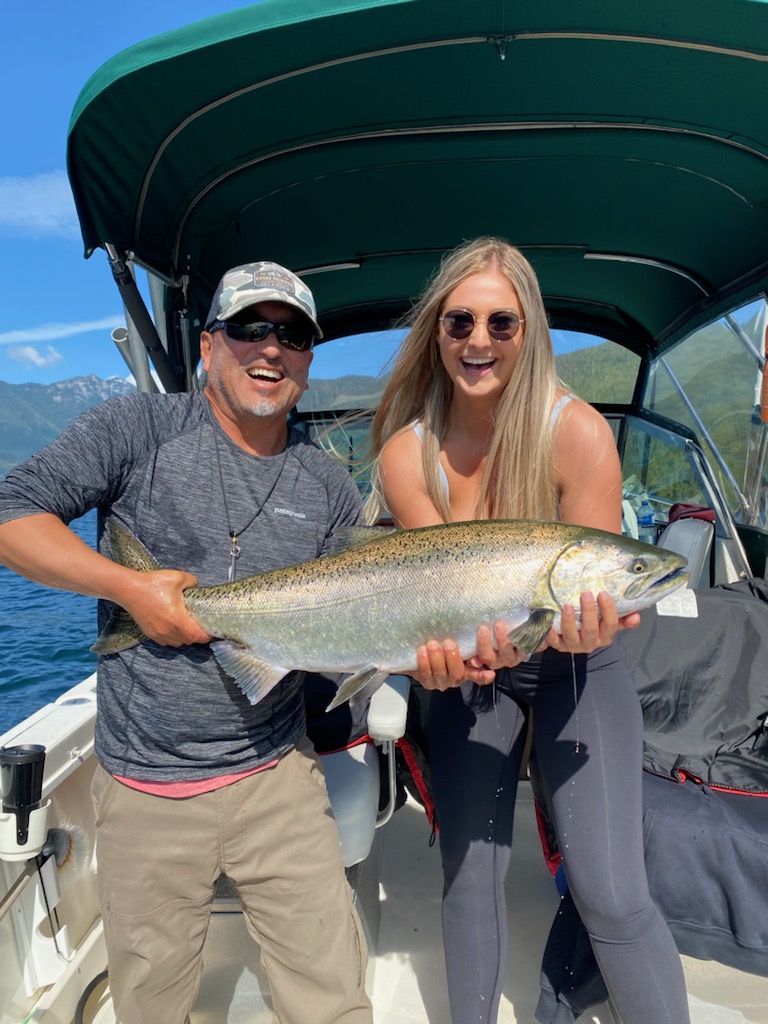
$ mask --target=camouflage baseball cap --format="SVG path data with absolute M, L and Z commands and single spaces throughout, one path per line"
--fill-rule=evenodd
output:
M 317 337 L 321 339 L 323 335 L 317 323 L 317 314 L 312 292 L 294 273 L 278 264 L 270 261 L 259 261 L 238 266 L 227 271 L 223 276 L 215 292 L 206 322 L 206 330 L 216 321 L 231 319 L 250 306 L 267 301 L 277 301 L 286 303 L 298 309 L 310 322 Z

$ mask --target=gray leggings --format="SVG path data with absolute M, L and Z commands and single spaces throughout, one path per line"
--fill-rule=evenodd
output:
M 534 742 L 538 764 L 548 796 L 569 889 L 585 926 L 610 996 L 624 1024 L 686 1024 L 689 1020 L 684 978 L 678 953 L 666 924 L 649 896 L 643 853 L 641 777 L 642 715 L 634 684 L 617 650 L 605 648 L 590 655 L 568 656 L 549 650 L 517 668 L 498 673 L 495 688 L 464 684 L 461 688 L 432 695 L 430 702 L 430 760 L 444 874 L 443 925 L 452 1024 L 495 1024 L 505 977 L 508 953 L 504 882 L 510 859 L 515 797 L 525 738 L 525 704 L 533 709 Z

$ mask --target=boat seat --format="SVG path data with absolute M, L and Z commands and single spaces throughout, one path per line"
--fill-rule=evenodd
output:
M 668 524 L 659 537 L 658 546 L 676 552 L 688 560 L 689 581 L 687 586 L 691 588 L 707 587 L 711 585 L 710 568 L 714 529 L 712 522 L 697 518 L 682 518 Z
M 371 851 L 376 829 L 387 822 L 394 811 L 396 798 L 396 741 L 405 734 L 410 686 L 409 676 L 391 675 L 371 699 L 367 715 L 367 737 L 349 747 L 319 755 L 324 771 L 329 798 L 337 825 L 343 865 L 347 870 L 363 863 Z M 236 887 L 224 874 L 217 882 L 215 893 L 218 909 L 241 909 Z M 380 806 L 382 794 L 381 762 L 386 766 L 384 807 Z
M 343 863 L 347 869 L 365 860 L 372 846 L 375 830 L 388 821 L 394 810 L 396 798 L 395 752 L 396 742 L 405 733 L 410 681 L 407 676 L 395 675 L 389 677 L 371 699 L 367 717 L 367 731 L 369 739 L 344 749 L 320 755 L 330 800 L 338 828 Z M 386 800 L 380 809 L 382 786 L 379 750 L 381 748 L 386 769 Z

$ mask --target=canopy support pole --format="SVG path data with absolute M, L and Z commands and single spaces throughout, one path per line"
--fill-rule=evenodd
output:
M 182 390 L 181 384 L 173 368 L 169 357 L 161 342 L 157 331 L 126 261 L 114 246 L 108 243 L 105 246 L 113 276 L 120 291 L 125 308 L 137 330 L 153 364 L 164 389 L 168 393 L 176 393 Z

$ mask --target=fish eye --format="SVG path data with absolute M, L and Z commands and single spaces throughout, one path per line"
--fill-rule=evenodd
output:
M 644 572 L 646 567 L 644 561 L 640 559 L 638 559 L 633 562 L 631 569 L 631 573 L 640 574 Z

